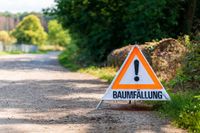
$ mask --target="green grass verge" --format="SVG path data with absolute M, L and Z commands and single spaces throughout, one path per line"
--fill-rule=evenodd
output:
M 72 71 L 77 71 L 82 67 L 76 63 L 76 60 L 74 56 L 73 55 L 73 51 L 69 51 L 71 50 L 67 51 L 64 51 L 60 54 L 58 58 L 61 65 L 68 69 Z
M 97 77 L 101 79 L 105 80 L 109 83 L 111 83 L 116 73 L 116 69 L 112 67 L 103 67 L 92 66 L 88 67 L 79 69 L 79 72 L 88 73 Z
M 71 51 L 65 51 L 59 55 L 59 60 L 60 64 L 66 68 L 72 71 L 75 71 L 83 73 L 87 73 L 93 75 L 110 83 L 114 77 L 116 73 L 116 69 L 112 67 L 102 67 L 94 66 L 80 67 L 82 66 L 77 63 L 76 64 L 76 60 L 74 56 L 73 57 L 73 52 Z
M 200 96 L 199 92 L 195 92 L 190 90 L 191 91 L 185 92 L 179 92 L 175 94 L 174 93 L 170 93 L 171 101 L 163 102 L 158 102 L 154 103 L 158 110 L 163 115 L 168 117 L 172 119 L 173 123 L 177 126 L 189 130 L 189 132 L 200 132 Z
M 1 50 L 0 55 L 4 55 L 17 54 L 22 54 L 24 53 L 19 51 L 7 52 L 2 51 Z
M 0 57 L 2 55 L 11 55 L 24 54 L 44 54 L 48 52 L 46 51 L 40 51 L 27 53 L 21 51 L 17 51 L 7 52 L 1 51 L 0 53 Z

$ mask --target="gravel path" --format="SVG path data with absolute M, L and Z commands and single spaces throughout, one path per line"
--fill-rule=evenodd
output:
M 44 55 L 14 55 L 0 56 L 0 132 L 11 132 L 15 133 L 32 132 L 40 132 L 42 133 L 46 132 L 59 133 L 68 132 L 66 133 L 75 132 L 81 133 L 88 132 L 111 132 L 115 133 L 120 132 L 129 133 L 160 133 L 164 132 L 171 133 L 180 133 L 186 131 L 175 128 L 169 125 L 169 123 L 166 119 L 161 120 L 155 112 L 151 111 L 135 111 L 121 110 L 114 108 L 123 103 L 109 102 L 103 104 L 104 109 L 95 110 L 96 106 L 108 85 L 105 83 L 90 75 L 70 72 L 60 66 L 57 61 L 57 52 L 52 52 Z M 122 105 L 126 107 L 126 104 Z

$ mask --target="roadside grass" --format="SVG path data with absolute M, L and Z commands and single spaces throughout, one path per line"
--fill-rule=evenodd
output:
M 68 51 L 66 50 L 64 51 L 60 54 L 58 58 L 61 65 L 68 69 L 72 71 L 77 71 L 82 67 L 78 64 L 77 64 L 73 53 L 75 53 L 73 51 L 69 50 Z
M 25 54 L 44 54 L 51 51 L 63 51 L 64 49 L 64 47 L 52 45 L 45 44 L 47 45 L 43 45 L 38 47 L 38 51 L 36 52 L 30 52 L 28 53 L 20 51 L 9 51 L 11 52 L 4 51 L 0 51 L 0 56 L 3 55 L 10 55 Z
M 185 92 L 169 93 L 170 97 L 171 97 L 171 101 L 161 102 L 156 102 L 152 103 L 157 110 L 158 111 L 161 113 L 161 116 L 171 118 L 173 124 L 181 128 L 188 129 L 190 133 L 191 131 L 192 133 L 194 132 L 199 133 L 200 131 L 200 95 L 198 91 L 196 92 L 190 90 L 190 91 Z
M 87 73 L 95 76 L 110 83 L 114 77 L 116 73 L 116 69 L 112 67 L 106 67 L 90 66 L 82 67 L 81 65 L 77 63 L 74 55 L 72 54 L 75 52 L 71 51 L 65 51 L 59 55 L 59 61 L 61 65 L 70 70 L 73 71 L 84 73 Z
M 40 51 L 40 50 L 36 52 L 30 52 L 28 53 L 20 51 L 14 51 L 8 52 L 2 51 L 0 52 L 0 56 L 3 55 L 12 55 L 25 54 L 44 54 L 48 52 L 46 51 Z
M 111 83 L 116 73 L 116 69 L 112 67 L 104 67 L 90 66 L 91 67 L 82 68 L 78 70 L 79 72 L 86 73 L 93 75 L 108 82 L 109 83 Z
M 2 51 L 1 50 L 0 55 L 4 55 L 15 54 L 23 54 L 25 52 L 18 51 L 14 51 L 8 52 Z
M 48 51 L 46 52 L 51 51 L 63 51 L 65 48 L 61 46 L 56 45 L 52 45 L 47 44 L 39 46 L 39 51 L 45 51 L 43 52 Z

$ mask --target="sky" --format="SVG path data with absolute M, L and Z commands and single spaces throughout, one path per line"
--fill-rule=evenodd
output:
M 55 4 L 54 1 L 55 0 L 0 0 L 0 12 L 8 11 L 9 12 L 15 13 L 30 12 L 34 11 L 35 12 L 41 12 L 43 8 L 51 7 L 52 6 Z

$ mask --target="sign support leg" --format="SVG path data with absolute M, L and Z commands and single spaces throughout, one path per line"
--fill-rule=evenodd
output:
M 103 102 L 103 100 L 101 100 L 98 104 L 96 108 L 98 110 L 101 105 Z

